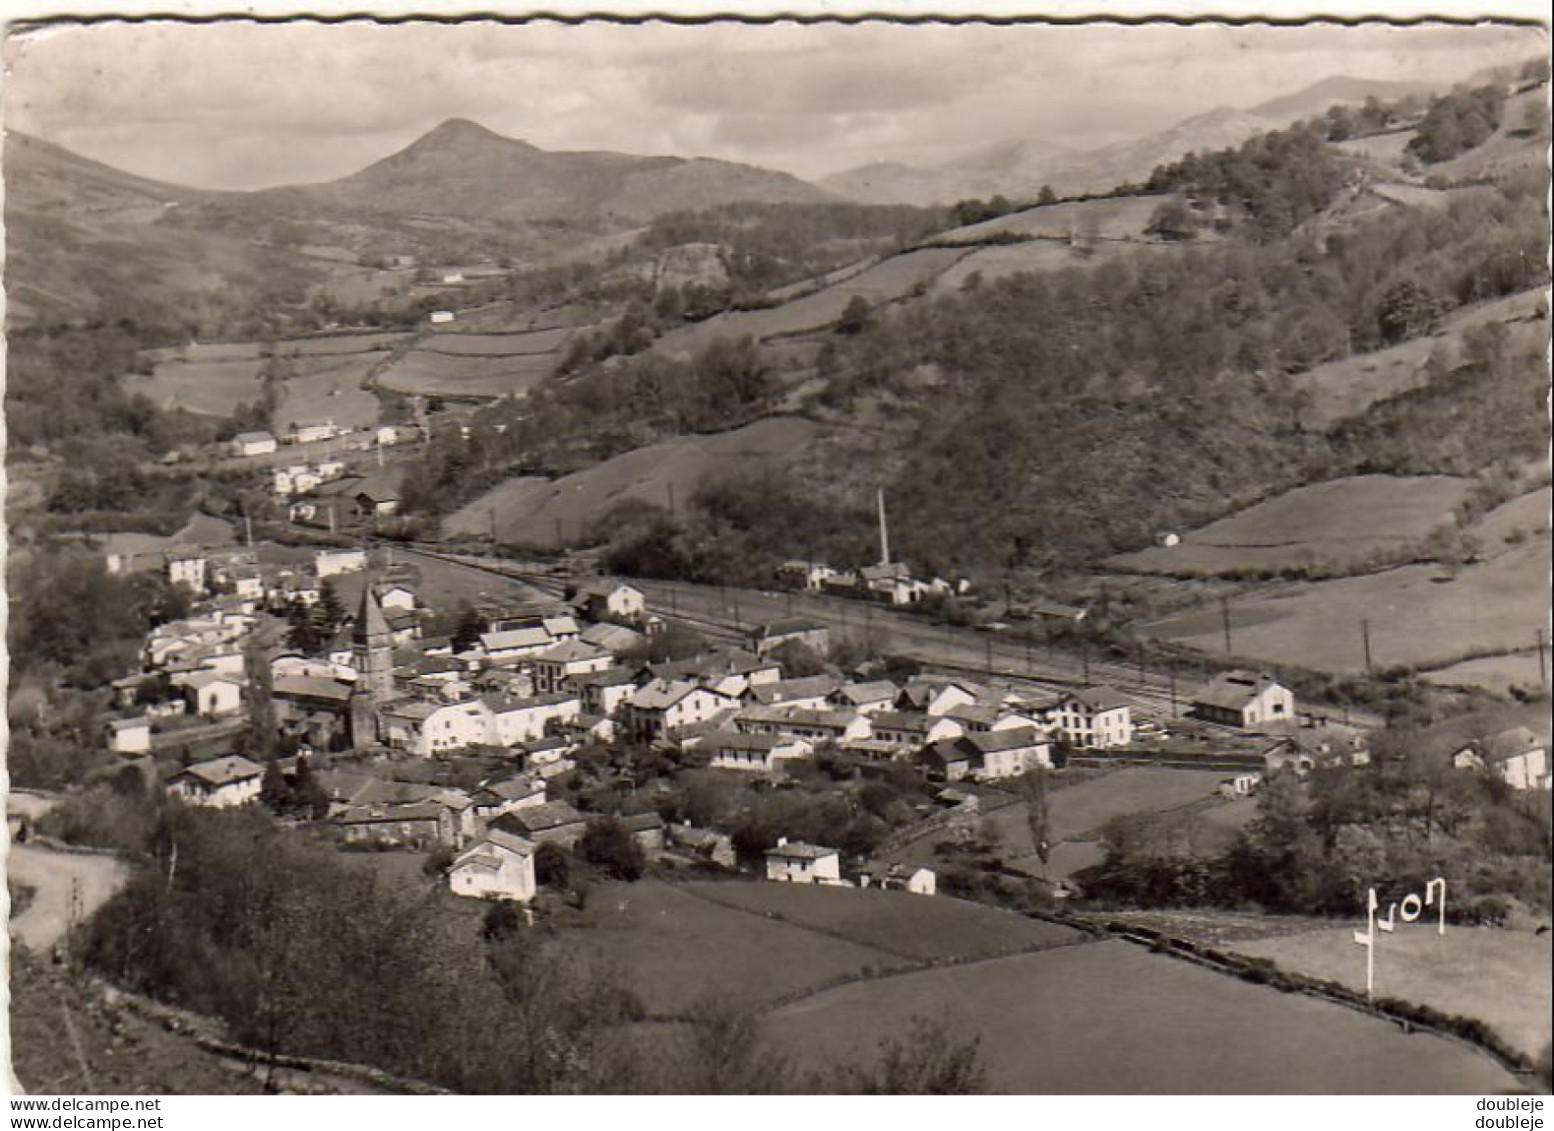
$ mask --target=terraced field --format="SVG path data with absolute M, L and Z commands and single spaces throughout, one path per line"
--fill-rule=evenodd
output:
M 145 395 L 160 408 L 185 410 L 197 414 L 216 417 L 230 417 L 239 405 L 256 403 L 264 392 L 260 374 L 265 364 L 256 351 L 249 357 L 235 357 L 230 353 L 215 359 L 191 351 L 191 360 L 158 360 L 151 376 L 131 375 L 124 380 L 128 392 Z
M 489 535 L 494 521 L 500 541 L 549 547 L 579 539 L 610 506 L 629 498 L 667 506 L 671 491 L 681 503 L 689 499 L 704 476 L 761 461 L 781 462 L 823 434 L 820 426 L 800 418 L 769 418 L 729 432 L 678 437 L 629 452 L 588 469 L 553 481 L 530 477 L 507 480 L 445 519 L 444 537 Z
M 1148 240 L 1145 231 L 1156 211 L 1168 200 L 1180 198 L 1167 194 L 1086 201 L 1064 202 L 1027 209 L 979 223 L 949 230 L 932 241 L 941 244 L 962 243 L 1006 237 L 1038 238 L 1064 240 L 1076 232 L 1092 234 L 1103 240 Z
M 471 333 L 437 332 L 422 340 L 417 347 L 418 351 L 459 357 L 530 357 L 550 354 L 560 349 L 573 331 L 569 328 L 559 327 L 549 329 L 503 333 Z
M 554 351 L 518 356 L 462 356 L 418 348 L 410 351 L 379 375 L 378 385 L 387 390 L 413 395 L 487 399 L 523 394 L 554 372 L 558 356 Z
M 1449 476 L 1401 477 L 1375 475 L 1344 478 L 1294 489 L 1186 534 L 1176 547 L 1159 546 L 1109 559 L 1115 568 L 1182 576 L 1211 575 L 1222 572 L 1297 567 L 1352 567 L 1405 548 L 1451 520 L 1454 509 L 1468 493 L 1469 481 Z
M 278 356 L 298 358 L 329 357 L 360 354 L 391 349 L 406 338 L 406 334 L 394 332 L 365 332 L 293 339 L 277 343 L 275 352 Z
M 882 1041 L 905 1033 L 914 1016 L 942 1020 L 958 1035 L 977 1038 L 991 1091 L 1021 1094 L 1490 1094 L 1517 1088 L 1517 1080 L 1479 1053 L 1460 1044 L 1420 1034 L 1404 1035 L 1396 1025 L 1312 998 L 1253 985 L 1115 940 L 844 985 L 786 1005 L 767 1017 L 766 1032 L 800 1063 L 810 1067 L 869 1057 Z
M 673 355 L 692 355 L 718 337 L 735 338 L 749 336 L 757 340 L 811 331 L 833 325 L 854 297 L 861 297 L 873 307 L 902 299 L 926 287 L 968 253 L 964 248 L 925 248 L 893 256 L 848 279 L 807 296 L 770 309 L 726 313 L 667 333 L 652 348 Z
M 1423 369 L 1433 349 L 1457 342 L 1465 331 L 1493 322 L 1503 322 L 1509 332 L 1508 348 L 1519 349 L 1546 340 L 1548 329 L 1547 319 L 1534 317 L 1546 302 L 1542 291 L 1528 291 L 1462 310 L 1445 319 L 1435 335 L 1416 338 L 1383 350 L 1334 361 L 1289 378 L 1309 394 L 1311 401 L 1305 419 L 1309 427 L 1326 428 L 1361 412 L 1374 403 L 1424 385 Z
M 975 273 L 986 282 L 1021 273 L 1040 273 L 1072 267 L 1092 267 L 1109 259 L 1136 254 L 1168 254 L 1185 246 L 1178 244 L 1146 244 L 1103 241 L 1088 252 L 1071 247 L 1066 238 L 1054 239 L 1042 238 L 1014 244 L 998 244 L 977 248 L 939 276 L 935 283 L 935 291 L 942 292 L 957 290 Z
M 928 897 L 903 892 L 772 883 L 704 882 L 684 885 L 687 891 L 703 899 L 757 916 L 769 918 L 877 949 L 910 960 L 968 959 L 1077 943 L 1088 937 L 1079 931 L 975 903 L 940 896 Z
M 1535 936 L 1532 932 L 1449 926 L 1444 936 L 1437 934 L 1435 923 L 1424 918 L 1414 924 L 1398 924 L 1394 932 L 1384 937 L 1377 958 L 1377 994 L 1429 1005 L 1447 1013 L 1479 1018 L 1525 1054 L 1535 1058 L 1554 1037 L 1554 944 L 1548 935 Z M 1245 941 L 1229 948 L 1252 956 L 1272 959 L 1282 968 L 1364 990 L 1363 952 L 1353 944 L 1351 927 Z
M 331 421 L 337 425 L 352 429 L 370 427 L 378 422 L 380 406 L 376 396 L 362 387 L 362 383 L 377 365 L 389 356 L 388 351 L 376 350 L 360 354 L 319 356 L 309 368 L 312 372 L 292 377 L 280 383 L 280 395 L 271 421 L 279 434 L 287 432 L 293 423 Z
M 1460 570 L 1454 577 L 1439 566 L 1415 565 L 1357 577 L 1285 586 L 1232 603 L 1232 651 L 1239 656 L 1292 663 L 1332 673 L 1364 670 L 1361 621 L 1369 620 L 1373 665 L 1380 668 L 1404 665 L 1435 667 L 1467 652 L 1531 648 L 1534 629 L 1549 622 L 1548 578 L 1553 564 L 1548 539 L 1537 539 Z M 1149 634 L 1213 652 L 1223 648 L 1219 608 L 1186 612 L 1142 626 Z

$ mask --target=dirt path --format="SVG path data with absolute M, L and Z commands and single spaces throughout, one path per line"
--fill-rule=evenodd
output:
M 41 954 L 55 945 L 71 925 L 73 900 L 80 900 L 73 912 L 80 920 L 89 916 L 123 884 L 128 872 L 123 862 L 112 856 L 60 852 L 32 845 L 11 844 L 7 863 L 7 873 L 11 880 L 35 889 L 32 901 L 23 912 L 11 921 L 10 928 L 14 943 Z

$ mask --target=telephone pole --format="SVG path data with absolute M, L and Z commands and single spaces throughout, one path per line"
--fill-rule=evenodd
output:
M 1369 619 L 1362 619 L 1362 637 L 1364 652 L 1365 668 L 1368 675 L 1372 673 L 1373 668 L 1369 626 Z
M 1545 651 L 1544 629 L 1537 629 L 1536 634 L 1536 646 L 1540 675 L 1540 686 L 1547 687 L 1547 669 Z
M 1228 598 L 1222 597 L 1220 602 L 1221 606 L 1223 634 L 1226 654 L 1232 654 L 1231 619 L 1228 604 Z

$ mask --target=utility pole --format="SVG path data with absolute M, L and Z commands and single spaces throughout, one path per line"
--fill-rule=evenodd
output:
M 497 518 L 494 506 L 489 513 L 489 524 L 490 540 L 494 548 L 497 542 Z
M 1544 634 L 1544 630 L 1538 629 L 1536 633 L 1536 645 L 1540 674 L 1540 686 L 1547 687 L 1547 677 Z
M 1169 674 L 1170 696 L 1170 712 L 1172 718 L 1176 718 L 1178 714 L 1176 676 L 1175 669 L 1171 668 Z
M 1090 685 L 1090 671 L 1089 644 L 1088 640 L 1083 640 L 1082 645 L 1083 685 L 1087 687 Z
M 676 507 L 675 486 L 672 480 L 666 483 L 667 490 L 668 508 L 672 519 L 676 518 Z
M 562 518 L 559 515 L 555 520 L 556 543 L 558 551 L 564 551 L 565 547 L 563 524 Z
M 994 671 L 992 652 L 992 639 L 989 637 L 985 639 L 986 670 L 990 677 Z
M 1225 650 L 1227 655 L 1231 654 L 1232 650 L 1231 622 L 1228 604 L 1228 598 L 1222 597 L 1221 602 L 1222 622 Z
M 1362 637 L 1364 652 L 1365 668 L 1368 675 L 1372 673 L 1373 667 L 1368 619 L 1362 619 Z

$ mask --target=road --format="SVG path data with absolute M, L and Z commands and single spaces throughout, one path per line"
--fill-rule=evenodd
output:
M 74 923 L 82 922 L 121 887 L 129 873 L 124 863 L 113 856 L 62 852 L 30 844 L 20 845 L 12 843 L 9 848 L 7 871 L 9 880 L 35 889 L 31 904 L 10 922 L 12 941 L 40 954 L 52 948 Z

